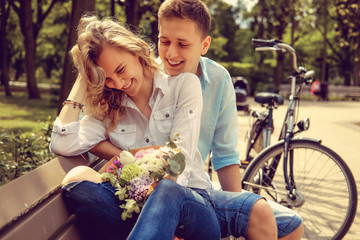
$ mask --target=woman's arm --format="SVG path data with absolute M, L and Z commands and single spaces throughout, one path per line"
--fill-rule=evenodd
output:
M 86 91 L 87 85 L 86 80 L 82 78 L 80 74 L 79 74 L 75 82 L 67 99 L 80 104 L 82 105 L 84 102 Z M 63 125 L 73 122 L 78 122 L 81 109 L 81 108 L 70 103 L 66 103 L 63 107 L 58 117 Z
M 94 147 L 89 152 L 99 157 L 104 159 L 109 160 L 114 156 L 121 152 L 122 150 L 113 145 L 109 140 L 106 140 L 99 143 Z
M 86 79 L 82 79 L 80 75 L 79 75 L 72 88 L 67 100 L 69 100 L 73 103 L 65 103 L 59 115 L 55 121 L 51 137 L 50 150 L 58 155 L 69 156 L 79 155 L 88 151 L 98 143 L 106 139 L 106 131 L 104 123 L 94 118 L 86 116 L 83 118 L 80 125 L 79 118 L 81 108 L 78 104 L 83 104 L 85 98 L 87 86 Z M 76 105 L 72 104 L 76 101 Z
M 178 183 L 186 186 L 202 188 L 202 183 L 194 182 L 194 176 L 200 176 L 204 174 L 203 168 L 203 164 L 200 153 L 197 146 L 199 140 L 200 126 L 202 107 L 202 98 L 200 81 L 196 75 L 188 73 L 183 73 L 178 76 L 179 86 L 178 91 L 173 94 L 178 95 L 172 128 L 170 134 L 171 138 L 172 137 L 179 133 L 179 137 L 175 142 L 178 147 L 181 148 L 185 156 L 186 166 L 182 174 L 178 178 Z

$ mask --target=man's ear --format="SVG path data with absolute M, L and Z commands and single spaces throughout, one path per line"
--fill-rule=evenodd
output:
M 210 46 L 211 41 L 211 37 L 210 36 L 206 36 L 208 37 L 205 37 L 202 43 L 202 46 L 201 55 L 205 55 L 207 52 Z
M 115 84 L 113 80 L 111 79 L 107 79 L 105 81 L 105 85 L 109 88 L 111 88 L 109 89 L 115 88 Z

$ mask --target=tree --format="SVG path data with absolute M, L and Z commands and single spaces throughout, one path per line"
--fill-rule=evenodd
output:
M 358 0 L 336 0 L 335 2 L 336 20 L 337 18 L 336 33 L 337 42 L 341 50 L 340 52 L 336 52 L 339 62 L 340 66 L 340 70 L 344 77 L 344 85 L 359 85 L 360 57 L 360 4 Z M 353 76 L 355 81 L 351 84 L 351 76 Z
M 69 29 L 66 53 L 68 53 L 75 44 L 77 39 L 77 34 L 76 30 L 80 19 L 83 14 L 88 11 L 95 11 L 95 0 L 87 1 L 77 0 L 73 0 L 72 3 L 71 17 L 68 29 Z M 61 80 L 61 87 L 59 96 L 58 107 L 58 114 L 61 110 L 63 101 L 64 101 L 69 93 L 74 82 L 78 74 L 73 71 L 73 64 L 70 55 L 66 54 L 65 53 L 65 57 L 62 77 Z
M 154 0 L 150 1 L 146 0 L 145 1 L 135 0 L 125 0 L 123 1 L 118 1 L 119 5 L 125 9 L 126 20 L 126 24 L 132 31 L 137 32 L 145 33 L 146 36 L 148 36 L 150 41 L 157 44 L 158 38 L 158 24 L 157 13 L 159 8 L 161 4 L 164 0 Z
M 251 24 L 251 29 L 257 31 L 256 38 L 273 38 L 283 40 L 283 36 L 288 25 L 290 21 L 290 5 L 289 1 L 285 0 L 273 1 L 259 0 L 255 7 L 252 15 L 254 19 Z M 284 53 L 279 52 L 277 55 L 277 63 L 274 76 L 274 82 L 275 86 L 279 86 L 283 78 L 283 67 L 285 58 Z
M 24 37 L 25 55 L 26 66 L 27 80 L 28 93 L 30 99 L 41 99 L 39 90 L 37 86 L 36 75 L 36 39 L 41 28 L 43 22 L 46 17 L 50 12 L 54 5 L 58 0 L 52 0 L 45 12 L 43 12 L 43 5 L 41 0 L 37 1 L 36 23 L 33 22 L 33 18 L 31 1 L 27 0 L 20 0 L 16 1 L 10 1 L 11 6 L 15 11 L 19 17 L 21 30 Z
M 4 85 L 5 91 L 6 96 L 8 97 L 12 96 L 12 94 L 10 90 L 9 81 L 8 50 L 8 46 L 7 31 L 7 22 L 10 10 L 10 8 L 8 4 L 7 5 L 5 0 L 1 0 L 0 4 L 1 14 L 0 36 L 2 36 L 0 40 L 1 53 L 0 57 L 1 57 L 0 61 L 1 65 L 1 84 Z

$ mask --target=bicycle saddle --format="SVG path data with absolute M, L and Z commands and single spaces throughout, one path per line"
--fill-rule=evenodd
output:
M 255 98 L 255 102 L 262 104 L 266 104 L 273 105 L 277 104 L 278 105 L 283 105 L 284 101 L 283 97 L 280 95 L 275 93 L 269 92 L 261 92 L 257 94 L 256 94 Z

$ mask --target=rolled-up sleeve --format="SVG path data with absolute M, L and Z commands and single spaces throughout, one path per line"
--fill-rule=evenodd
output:
M 224 75 L 224 82 L 222 94 L 221 103 L 220 109 L 216 125 L 211 147 L 212 151 L 212 159 L 213 165 L 215 170 L 234 164 L 240 164 L 239 157 L 239 153 L 237 148 L 238 142 L 238 124 L 235 94 L 231 79 L 229 74 Z
M 64 156 L 73 156 L 78 155 L 84 153 L 88 151 L 92 148 L 98 143 L 106 139 L 106 131 L 104 123 L 94 118 L 86 116 L 79 122 L 74 122 L 67 124 L 63 125 L 58 117 L 56 118 L 52 132 L 50 146 L 50 150 L 56 154 Z

